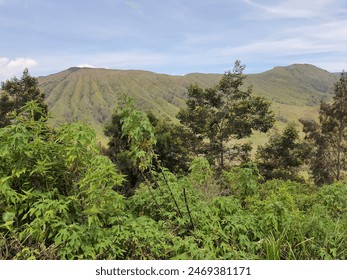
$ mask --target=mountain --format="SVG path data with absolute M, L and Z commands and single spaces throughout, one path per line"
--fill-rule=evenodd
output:
M 117 70 L 74 67 L 58 73 L 38 78 L 40 87 L 46 93 L 46 101 L 52 114 L 52 125 L 58 125 L 63 122 L 80 120 L 90 125 L 96 129 L 98 137 L 103 140 L 103 126 L 109 119 L 120 95 L 124 93 L 135 98 L 137 106 L 143 110 L 150 110 L 159 115 L 164 116 L 176 121 L 175 116 L 184 105 L 187 88 L 191 83 L 196 83 L 203 87 L 210 87 L 218 82 L 223 74 L 207 74 L 195 73 L 182 76 L 173 76 L 145 71 L 131 70 Z M 337 76 L 324 70 L 311 65 L 303 64 L 297 64 L 284 67 L 277 67 L 264 73 L 247 75 L 245 87 L 252 85 L 254 94 L 263 96 L 273 103 L 273 108 L 280 126 L 289 120 L 296 120 L 301 117 L 312 116 L 317 112 L 317 106 L 322 98 L 327 98 L 331 92 L 334 84 L 337 80 Z
M 285 67 L 276 67 L 269 71 L 263 73 L 250 76 L 250 80 L 254 85 L 256 91 L 276 102 L 297 105 L 317 105 L 321 99 L 328 93 L 332 91 L 334 82 L 336 82 L 336 76 L 333 74 L 312 65 L 302 64 L 297 64 Z
M 95 128 L 99 136 L 102 135 L 103 125 L 108 121 L 120 95 L 124 93 L 134 98 L 139 108 L 143 110 L 150 110 L 159 115 L 175 120 L 175 116 L 179 110 L 185 103 L 184 99 L 186 92 L 188 86 L 193 83 L 197 83 L 204 87 L 210 86 L 217 82 L 221 75 L 198 74 L 191 74 L 184 76 L 172 76 L 143 71 L 131 71 L 87 68 L 71 68 L 62 72 L 44 77 L 38 77 L 40 88 L 46 93 L 46 100 L 53 117 L 52 124 L 57 125 L 65 121 L 74 121 L 79 120 L 87 123 Z

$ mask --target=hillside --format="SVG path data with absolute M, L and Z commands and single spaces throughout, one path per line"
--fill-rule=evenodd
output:
M 86 68 L 71 68 L 62 72 L 44 77 L 39 77 L 39 85 L 46 95 L 46 101 L 52 114 L 52 124 L 57 125 L 65 121 L 74 121 L 79 120 L 87 123 L 95 128 L 99 137 L 103 138 L 103 126 L 108 121 L 121 93 L 125 93 L 136 99 L 138 107 L 144 110 L 151 110 L 156 114 L 175 120 L 175 116 L 181 107 L 185 104 L 184 100 L 188 84 L 196 83 L 203 87 L 208 87 L 217 83 L 222 74 L 205 74 L 195 73 L 182 76 L 173 76 L 144 71 L 130 70 L 132 71 Z M 336 75 L 311 65 L 300 64 L 283 67 L 277 67 L 264 73 L 247 75 L 245 86 L 252 85 L 254 94 L 265 97 L 272 102 L 277 120 L 283 123 L 289 120 L 295 120 L 303 116 L 311 116 L 315 114 L 319 100 L 329 95 L 334 83 L 337 79 Z
M 285 67 L 276 67 L 269 71 L 259 74 L 249 76 L 249 80 L 254 86 L 256 92 L 266 97 L 275 102 L 291 105 L 296 105 L 300 106 L 304 105 L 313 106 L 318 105 L 321 99 L 325 97 L 327 93 L 331 92 L 333 88 L 333 85 L 337 80 L 335 75 L 312 65 L 304 64 L 297 64 Z
M 96 129 L 99 136 L 102 137 L 102 132 L 104 124 L 108 121 L 111 114 L 116 105 L 118 97 L 123 93 L 127 94 L 135 99 L 139 108 L 143 110 L 150 110 L 159 115 L 175 120 L 175 116 L 181 107 L 185 105 L 184 98 L 188 85 L 192 83 L 197 83 L 203 86 L 209 86 L 218 81 L 220 75 L 196 74 L 191 74 L 184 76 L 172 76 L 143 71 L 128 71 L 101 69 L 81 68 L 71 68 L 62 72 L 44 77 L 39 77 L 39 82 L 41 89 L 46 93 L 46 101 L 52 114 L 52 124 L 57 125 L 65 121 L 74 121 L 79 120 L 87 123 L 91 125 Z

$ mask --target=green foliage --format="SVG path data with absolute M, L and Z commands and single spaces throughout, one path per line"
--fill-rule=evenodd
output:
M 35 114 L 44 112 L 37 102 L 30 102 L 20 109 L 10 125 L 0 128 L 0 259 L 304 259 L 347 259 L 347 184 L 342 182 L 317 188 L 297 182 L 278 179 L 263 181 L 256 165 L 250 162 L 220 173 L 212 167 L 205 157 L 196 157 L 190 164 L 188 174 L 175 174 L 157 164 L 153 169 L 155 138 L 155 131 L 146 114 L 141 114 L 128 104 L 122 108 L 123 116 L 112 129 L 118 129 L 122 138 L 117 143 L 124 148 L 123 152 L 130 164 L 143 174 L 144 180 L 130 197 L 126 199 L 116 191 L 123 184 L 124 178 L 107 157 L 103 156 L 95 142 L 95 131 L 80 123 L 65 124 L 54 130 L 48 127 L 45 117 L 35 119 Z
M 317 185 L 322 185 L 325 183 L 331 183 L 335 181 L 343 180 L 346 176 L 347 168 L 346 158 L 347 154 L 347 84 L 347 75 L 343 72 L 339 81 L 335 84 L 333 102 L 330 104 L 323 101 L 321 102 L 319 114 L 319 123 L 307 120 L 301 120 L 304 126 L 304 131 L 306 135 L 305 139 L 312 145 L 312 154 L 309 162 L 314 180 Z
M 259 186 L 258 181 L 262 178 L 260 174 L 256 165 L 252 163 L 246 164 L 248 165 L 233 168 L 231 171 L 223 171 L 222 175 L 226 185 L 227 192 L 239 198 L 244 202 L 246 198 L 256 193 Z
M 168 231 L 164 221 L 158 221 L 158 222 L 147 216 L 139 216 L 139 217 L 126 220 L 124 225 L 122 235 L 120 238 L 123 242 L 124 258 L 129 259 L 167 259 L 171 258 L 173 254 L 173 247 L 176 240 L 179 242 L 172 233 Z
M 118 174 L 110 160 L 100 154 L 95 143 L 95 134 L 90 128 L 78 123 L 63 126 L 54 132 L 47 127 L 45 119 L 35 120 L 35 114 L 40 112 L 40 105 L 35 102 L 30 102 L 19 111 L 21 111 L 12 124 L 0 129 L 0 192 L 2 220 L 0 228 L 0 236 L 6 240 L 6 246 L 0 251 L 4 259 L 13 258 L 25 259 L 32 258 L 103 258 L 106 251 L 115 252 L 114 258 L 121 255 L 122 251 L 116 244 L 114 238 L 109 232 L 114 232 L 124 216 L 124 202 L 122 197 L 111 189 L 121 184 L 123 180 L 122 176 Z
M 30 75 L 28 69 L 24 69 L 21 79 L 16 78 L 16 77 L 1 84 L 0 107 L 0 128 L 10 124 L 10 118 L 9 113 L 14 113 L 28 102 L 34 100 L 38 102 L 42 110 L 38 111 L 35 116 L 35 120 L 39 118 L 47 113 L 47 106 L 44 102 L 45 95 L 39 90 L 38 84 L 38 80 Z
M 260 254 L 262 258 L 271 259 L 346 259 L 345 241 L 343 231 L 346 226 L 345 214 L 340 214 L 333 216 L 328 213 L 321 204 L 320 199 L 316 200 L 317 194 L 308 192 L 306 188 L 298 183 L 286 182 L 279 180 L 269 181 L 262 185 L 259 195 L 250 200 L 248 206 L 250 211 L 257 216 L 258 230 L 263 233 L 259 241 L 261 247 Z
M 245 67 L 238 61 L 236 60 L 233 72 L 226 72 L 217 86 L 211 88 L 203 89 L 197 85 L 193 85 L 188 88 L 187 108 L 181 110 L 177 116 L 181 123 L 189 128 L 194 136 L 196 144 L 199 148 L 197 151 L 206 155 L 213 164 L 217 162 L 219 169 L 223 169 L 227 165 L 226 161 L 234 159 L 226 157 L 230 153 L 230 149 L 227 144 L 232 138 L 236 139 L 240 139 L 251 136 L 253 130 L 264 132 L 271 128 L 274 122 L 274 117 L 270 109 L 270 104 L 264 100 L 264 98 L 251 96 L 252 90 L 250 86 L 246 91 L 241 88 L 246 77 L 242 74 Z
M 286 180 L 302 180 L 298 173 L 300 172 L 306 158 L 307 158 L 309 151 L 307 145 L 299 140 L 299 133 L 294 124 L 290 123 L 285 128 L 282 134 L 276 134 L 271 137 L 266 145 L 258 147 L 257 156 L 257 160 L 260 171 L 266 180 L 278 178 Z
M 329 214 L 330 215 L 336 218 L 340 216 L 340 215 L 344 215 L 344 218 L 346 218 L 347 212 L 347 184 L 345 183 L 337 183 L 333 185 L 328 185 L 324 186 L 320 189 L 318 194 L 317 201 L 325 207 Z
M 280 180 L 275 180 L 259 183 L 260 176 L 255 166 L 251 165 L 235 168 L 228 172 L 223 172 L 224 184 L 229 186 L 230 192 L 214 193 L 212 197 L 206 196 L 204 187 L 218 185 L 218 181 L 214 180 L 215 174 L 204 157 L 194 160 L 190 168 L 190 174 L 186 177 L 178 178 L 171 174 L 166 172 L 167 182 L 159 176 L 157 180 L 159 184 L 157 188 L 152 190 L 157 202 L 152 199 L 150 192 L 145 186 L 139 188 L 134 196 L 129 199 L 130 209 L 135 215 L 150 217 L 159 223 L 165 232 L 170 232 L 173 236 L 165 236 L 168 247 L 163 245 L 162 249 L 166 252 L 162 257 L 177 259 L 343 259 L 347 257 L 345 248 L 346 242 L 344 231 L 347 225 L 346 214 L 345 186 L 327 186 L 316 193 L 300 183 Z M 178 211 L 166 183 L 168 183 L 180 209 L 180 215 Z M 183 197 L 185 188 L 187 200 Z
M 154 149 L 158 161 L 160 165 L 168 169 L 174 173 L 187 173 L 191 159 L 193 147 L 191 143 L 191 136 L 187 130 L 182 126 L 174 123 L 168 119 L 164 118 L 158 118 L 152 113 L 148 111 L 147 115 L 152 125 L 153 125 L 156 142 Z
M 123 174 L 127 175 L 127 182 L 120 191 L 127 195 L 131 195 L 136 187 L 145 180 L 145 176 L 152 167 L 159 168 L 164 167 L 173 172 L 179 172 L 186 173 L 188 170 L 188 164 L 190 160 L 190 148 L 188 132 L 182 126 L 174 124 L 168 120 L 156 118 L 152 112 L 146 113 L 135 109 L 134 100 L 124 95 L 120 101 L 112 118 L 112 122 L 105 127 L 105 133 L 110 139 L 106 153 L 115 164 L 119 167 Z
M 143 181 L 144 172 L 152 166 L 155 155 L 154 150 L 154 146 L 156 143 L 156 139 L 154 136 L 154 129 L 146 114 L 143 112 L 135 109 L 133 100 L 125 95 L 123 95 L 112 118 L 112 122 L 105 127 L 105 134 L 110 137 L 107 154 L 118 167 L 123 174 L 127 175 L 127 184 L 120 190 L 123 194 L 130 195 L 139 183 Z
M 118 109 L 122 111 L 118 114 L 122 116 L 120 120 L 122 129 L 122 137 L 126 138 L 129 146 L 129 150 L 128 155 L 131 160 L 133 165 L 137 167 L 142 172 L 147 169 L 151 166 L 154 154 L 153 150 L 153 146 L 156 142 L 154 135 L 153 127 L 149 121 L 148 118 L 144 112 L 136 110 L 133 104 L 131 99 L 129 99 L 124 95 L 121 104 Z
M 305 222 L 303 228 L 306 237 L 312 238 L 312 242 L 306 244 L 306 248 L 310 253 L 320 259 L 346 259 L 347 249 L 347 239 L 344 233 L 347 229 L 347 205 L 346 200 L 347 192 L 346 183 L 335 183 L 337 184 L 323 186 L 318 192 L 316 202 L 309 211 L 307 211 Z

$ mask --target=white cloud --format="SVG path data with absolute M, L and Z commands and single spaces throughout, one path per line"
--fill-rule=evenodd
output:
M 329 21 L 316 24 L 313 24 L 300 27 L 300 31 L 298 28 L 287 29 L 282 31 L 288 35 L 296 35 L 300 34 L 300 36 L 309 39 L 313 39 L 317 40 L 321 44 L 326 44 L 328 43 L 333 46 L 334 49 L 341 49 L 346 50 L 345 46 L 347 43 L 347 37 L 345 36 L 347 33 L 347 20 L 342 20 L 336 19 L 338 20 Z
M 0 57 L 0 81 L 3 81 L 12 77 L 15 76 L 21 75 L 21 74 L 25 68 L 30 68 L 35 66 L 38 64 L 37 61 L 31 58 L 17 58 L 12 60 L 8 58 L 4 57 Z
M 338 2 L 333 0 L 317 0 L 313 2 L 311 1 L 294 0 L 288 1 L 274 1 L 273 3 L 263 4 L 259 3 L 259 1 L 251 0 L 243 0 L 243 2 L 257 9 L 259 14 L 263 17 L 268 18 L 310 18 L 324 15 L 330 12 L 334 9 L 334 4 Z
M 126 0 L 125 2 L 127 5 L 128 6 L 133 9 L 135 10 L 139 10 L 142 9 L 141 3 L 140 5 L 138 2 L 131 0 Z
M 85 63 L 77 65 L 77 67 L 82 68 L 94 68 L 96 67 L 89 64 Z
M 257 55 L 266 54 L 278 56 L 287 55 L 295 55 L 310 54 L 326 52 L 331 52 L 332 48 L 328 41 L 326 44 L 315 44 L 315 42 L 298 37 L 299 38 L 274 39 L 266 40 L 253 43 L 232 48 L 226 49 L 220 51 L 223 55 L 242 54 L 251 54 L 253 53 Z

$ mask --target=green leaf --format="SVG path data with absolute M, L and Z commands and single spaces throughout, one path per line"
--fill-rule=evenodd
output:
M 5 212 L 4 214 L 3 212 L 2 219 L 6 222 L 13 222 L 13 220 L 15 217 L 15 213 L 13 212 Z
M 25 173 L 27 169 L 25 168 L 26 167 L 22 168 L 18 170 L 12 170 L 12 177 L 17 178 L 18 178 L 23 174 Z

